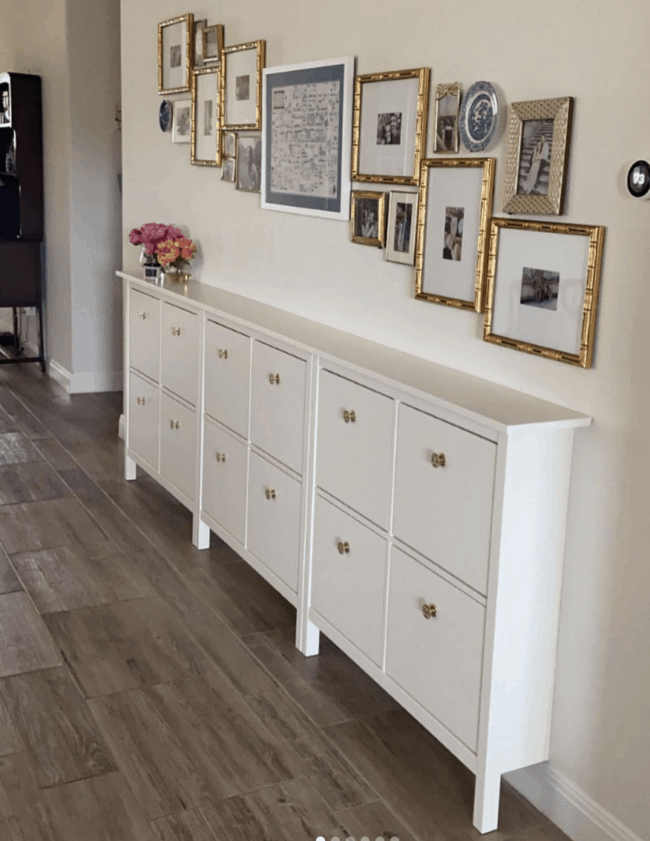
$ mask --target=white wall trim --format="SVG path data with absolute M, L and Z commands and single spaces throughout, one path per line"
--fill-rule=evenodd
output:
M 640 837 L 592 799 L 565 775 L 553 769 L 545 763 L 505 775 L 507 780 L 511 784 L 525 797 L 574 841 L 643 841 Z
M 54 360 L 52 359 L 47 360 L 47 374 L 53 379 L 69 393 L 71 393 L 70 388 L 71 376 L 70 372 Z
M 123 375 L 121 371 L 105 371 L 103 372 L 83 372 L 72 374 L 70 384 L 68 390 L 70 394 L 97 392 L 122 391 Z
M 124 441 L 126 440 L 126 419 L 124 413 L 121 413 L 119 418 L 118 429 L 118 437 Z

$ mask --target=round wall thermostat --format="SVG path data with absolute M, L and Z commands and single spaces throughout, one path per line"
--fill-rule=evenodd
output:
M 650 164 L 644 160 L 638 160 L 632 164 L 627 173 L 627 187 L 629 194 L 635 198 L 647 200 L 650 199 Z

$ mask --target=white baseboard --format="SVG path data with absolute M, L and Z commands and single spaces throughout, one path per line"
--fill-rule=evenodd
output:
M 640 837 L 588 796 L 566 776 L 552 769 L 547 762 L 505 775 L 506 780 L 512 785 L 538 809 L 574 841 L 643 841 Z
M 125 416 L 122 412 L 120 415 L 118 427 L 118 437 L 124 441 L 126 440 L 126 421 Z
M 70 394 L 121 391 L 123 387 L 123 371 L 103 372 L 85 372 L 74 374 L 70 372 L 53 359 L 47 359 L 46 364 L 48 375 L 57 382 Z M 34 355 L 38 355 L 38 348 L 28 341 L 24 346 L 28 352 Z
M 53 379 L 67 391 L 70 393 L 70 388 L 71 374 L 62 366 L 54 360 L 51 359 L 47 361 L 47 371 L 50 377 Z

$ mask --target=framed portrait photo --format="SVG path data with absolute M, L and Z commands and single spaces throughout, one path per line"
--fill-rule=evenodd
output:
M 484 341 L 586 368 L 592 365 L 596 318 L 605 228 L 598 226 L 552 223 L 519 220 L 493 219 L 491 229 L 487 298 L 484 331 Z
M 206 67 L 193 72 L 192 103 L 191 152 L 191 161 L 192 165 L 211 166 L 221 166 L 220 111 L 219 103 L 220 95 L 220 84 L 219 75 L 221 70 L 217 67 Z
M 207 19 L 202 19 L 198 20 L 194 19 L 194 49 L 193 68 L 197 69 L 204 66 L 203 55 L 203 30 L 207 25 Z
M 235 183 L 236 179 L 236 157 L 222 157 L 222 166 L 221 179 L 228 182 Z
M 382 183 L 419 184 L 420 162 L 425 153 L 428 110 L 429 68 L 416 69 L 356 76 L 354 101 L 352 181 Z
M 437 153 L 456 153 L 459 149 L 459 115 L 461 96 L 461 83 L 438 84 L 436 89 L 434 122 L 435 128 L 434 145 L 433 150 Z
M 172 138 L 172 143 L 190 143 L 192 131 L 192 99 L 178 100 L 173 103 Z
M 194 19 L 193 14 L 188 14 L 169 19 L 158 24 L 158 86 L 160 94 L 191 92 L 191 70 L 194 60 Z
M 222 61 L 222 57 L 224 46 L 224 27 L 221 23 L 209 26 L 204 26 L 202 33 L 202 43 L 203 59 L 205 64 L 220 65 Z
M 386 218 L 386 207 L 387 193 L 372 191 L 352 191 L 351 200 L 351 241 L 364 245 L 378 247 L 383 247 L 385 240 Z
M 262 126 L 262 72 L 265 62 L 265 40 L 258 40 L 223 49 L 222 70 L 222 85 L 224 105 L 224 116 L 223 127 L 227 130 L 260 130 Z
M 563 210 L 573 102 L 571 97 L 512 103 L 508 128 L 508 142 L 504 188 L 504 212 L 513 213 L 560 215 Z
M 262 143 L 260 135 L 237 135 L 237 147 L 236 188 L 243 191 L 259 193 L 261 188 Z
M 417 225 L 418 192 L 391 191 L 390 195 L 386 239 L 386 260 L 413 266 L 415 258 L 415 249 Z
M 488 251 L 489 224 L 491 216 L 494 187 L 495 158 L 439 158 L 423 160 L 415 262 L 416 267 L 415 298 L 422 300 L 477 312 L 483 312 Z
M 222 132 L 222 154 L 226 157 L 236 157 L 237 151 L 237 134 L 233 132 Z
M 261 208 L 343 220 L 350 219 L 350 166 L 352 98 L 355 60 L 349 57 L 269 68 L 263 72 L 262 190 Z

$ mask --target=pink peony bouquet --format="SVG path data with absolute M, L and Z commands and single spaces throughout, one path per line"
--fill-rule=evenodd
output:
M 190 260 L 196 255 L 196 246 L 193 241 L 185 237 L 182 235 L 167 239 L 157 245 L 157 256 L 160 263 L 165 267 L 171 264 L 178 265 Z
M 139 228 L 135 228 L 130 231 L 129 238 L 131 244 L 143 246 L 145 254 L 151 255 L 155 255 L 159 244 L 167 240 L 171 240 L 183 236 L 182 232 L 177 228 L 173 226 L 159 223 L 148 223 Z

